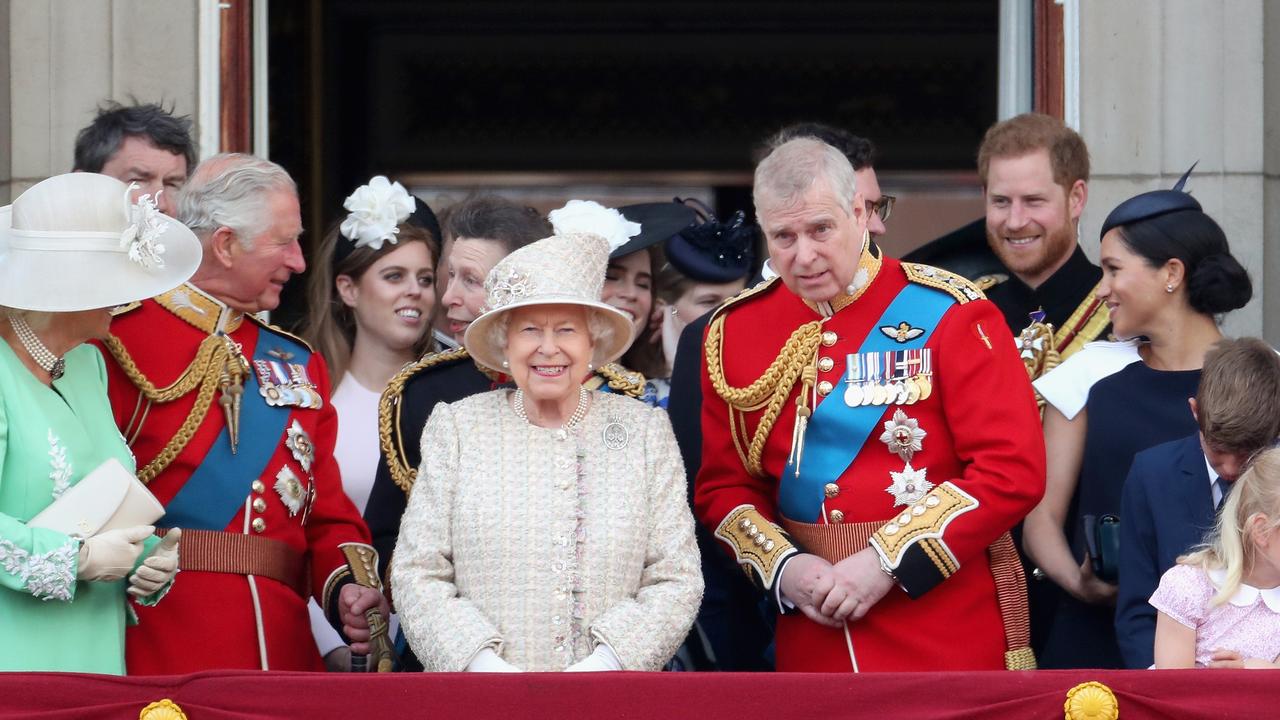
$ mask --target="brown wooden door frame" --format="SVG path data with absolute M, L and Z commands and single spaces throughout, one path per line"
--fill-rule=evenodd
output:
M 220 106 L 219 119 L 221 152 L 253 152 L 253 0 L 223 0 L 220 16 Z
M 1034 0 L 1034 67 L 1033 86 L 1034 90 L 1033 105 L 1035 111 L 1051 115 L 1064 120 L 1065 100 L 1064 64 L 1063 7 L 1054 0 Z

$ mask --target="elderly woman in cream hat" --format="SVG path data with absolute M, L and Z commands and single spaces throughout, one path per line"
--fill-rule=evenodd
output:
M 52 177 L 25 191 L 11 206 L 0 208 L 0 417 L 0 619 L 0 670 L 51 670 L 123 674 L 126 601 L 156 603 L 177 571 L 177 537 L 155 538 L 150 525 L 112 529 L 81 538 L 28 522 L 102 463 L 113 459 L 132 471 L 135 463 L 114 422 L 106 391 L 104 363 L 98 350 L 85 342 L 107 335 L 111 308 L 166 291 L 186 280 L 200 263 L 200 243 L 186 227 L 159 213 L 149 195 L 131 203 L 129 186 L 102 174 L 76 173 Z
M 609 251 L 626 240 L 628 223 L 616 212 L 591 203 L 570 203 L 556 224 L 559 234 L 513 252 L 494 267 L 485 283 L 489 309 L 468 327 L 464 344 L 479 363 L 512 376 L 516 389 L 501 389 L 435 407 L 422 436 L 422 465 L 413 488 L 392 563 L 393 590 L 405 635 L 426 669 L 440 671 L 660 670 L 689 631 L 700 600 L 702 583 L 681 461 L 666 414 L 631 398 L 585 391 L 580 383 L 596 365 L 612 361 L 631 343 L 631 318 L 599 300 Z

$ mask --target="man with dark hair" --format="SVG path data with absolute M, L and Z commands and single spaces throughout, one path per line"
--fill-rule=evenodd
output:
M 1119 584 L 1115 625 L 1124 666 L 1134 670 L 1152 665 L 1156 612 L 1148 602 L 1162 575 L 1176 563 L 1176 559 L 1203 542 L 1228 491 L 1254 454 L 1273 445 L 1280 436 L 1280 356 L 1261 338 L 1222 339 L 1206 354 L 1197 396 L 1188 400 L 1200 429 L 1197 434 L 1151 448 L 1136 455 L 1124 485 L 1122 498 Z
M 127 183 L 137 183 L 138 193 L 152 196 L 161 212 L 172 215 L 175 208 L 177 191 L 181 189 L 196 161 L 196 153 L 191 134 L 191 119 L 186 116 L 177 116 L 159 104 L 136 104 L 126 106 L 111 101 L 99 110 L 93 122 L 78 133 L 75 146 L 73 170 L 106 174 Z
M 703 605 L 696 623 L 715 657 L 715 668 L 726 671 L 771 670 L 772 664 L 766 655 L 773 636 L 769 621 L 761 612 L 760 595 L 735 564 L 719 549 L 707 529 L 698 525 L 697 536 L 703 559 L 705 587 Z M 668 411 L 684 462 L 691 492 L 702 461 L 702 391 L 700 377 L 702 369 L 702 342 L 711 314 L 707 313 L 688 325 L 680 336 L 673 366 Z M 868 213 L 867 230 L 873 238 L 883 234 L 895 198 L 882 194 L 872 163 L 876 154 L 872 142 L 845 130 L 814 122 L 804 122 L 788 126 L 771 135 L 753 155 L 757 163 L 782 143 L 801 137 L 815 138 L 841 151 L 852 165 L 858 190 L 863 195 Z M 766 279 L 774 275 L 767 261 L 763 271 Z

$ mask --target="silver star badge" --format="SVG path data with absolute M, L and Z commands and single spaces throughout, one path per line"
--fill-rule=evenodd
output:
M 312 464 L 314 460 L 314 447 L 309 436 L 296 419 L 287 430 L 286 439 L 286 445 L 290 450 L 293 456 L 305 472 L 310 473 Z
M 879 439 L 887 445 L 890 452 L 897 454 L 905 463 L 909 463 L 915 452 L 922 450 L 922 440 L 927 436 L 927 432 L 920 428 L 917 420 L 907 416 L 903 410 L 899 408 L 895 412 L 891 420 L 884 422 L 884 430 Z
M 885 491 L 893 496 L 895 500 L 894 506 L 910 505 L 919 501 L 935 486 L 926 479 L 927 469 L 923 468 L 916 471 L 908 462 L 902 472 L 890 472 L 893 482 Z

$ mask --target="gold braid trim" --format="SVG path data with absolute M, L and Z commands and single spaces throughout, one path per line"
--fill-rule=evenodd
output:
M 150 403 L 168 403 L 186 395 L 198 385 L 199 391 L 190 412 L 178 430 L 157 455 L 138 472 L 138 477 L 144 484 L 150 482 L 174 460 L 194 435 L 212 404 L 213 395 L 219 384 L 219 369 L 223 367 L 228 357 L 227 344 L 218 336 L 208 336 L 201 343 L 194 360 L 171 385 L 158 389 L 141 371 L 121 341 L 113 335 L 109 335 L 103 343 L 129 379 Z
M 613 361 L 597 368 L 596 373 L 606 381 L 610 389 L 633 398 L 638 398 L 643 394 L 646 382 L 645 376 L 641 373 L 629 369 Z
M 801 326 L 794 331 L 766 371 L 746 388 L 736 388 L 729 385 L 724 375 L 722 351 L 724 315 L 717 315 L 710 326 L 705 344 L 705 354 L 708 374 L 715 392 L 730 406 L 730 413 L 751 411 L 764 405 L 765 409 L 752 437 L 746 455 L 742 459 L 748 472 L 757 477 L 763 477 L 762 456 L 765 443 L 782 410 L 791 389 L 814 360 L 821 337 L 822 321 L 812 321 Z M 804 410 L 805 394 L 803 390 L 796 403 Z
M 418 373 L 440 364 L 466 359 L 470 356 L 464 347 L 453 350 L 426 354 L 417 361 L 406 365 L 392 378 L 380 396 L 378 408 L 378 428 L 380 444 L 392 479 L 406 494 L 410 493 L 418 469 L 409 467 L 406 461 L 407 455 L 399 428 L 401 403 L 404 388 L 408 381 Z

